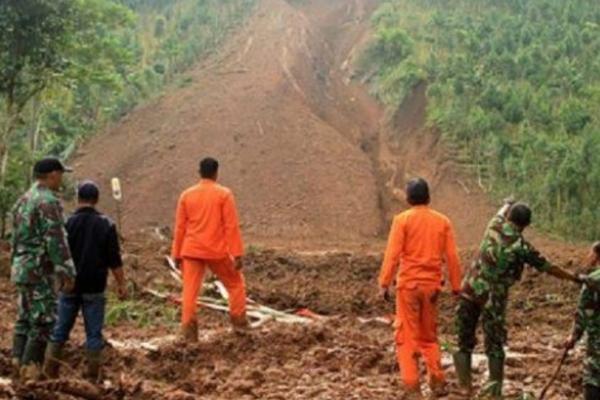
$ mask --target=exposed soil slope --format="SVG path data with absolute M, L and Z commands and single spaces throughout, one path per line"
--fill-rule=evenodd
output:
M 197 160 L 202 156 L 214 155 L 222 161 L 222 181 L 233 189 L 238 198 L 245 234 L 251 241 L 269 244 L 290 244 L 314 248 L 368 243 L 386 233 L 391 215 L 402 207 L 402 188 L 407 178 L 419 174 L 433 180 L 436 205 L 458 220 L 459 237 L 470 244 L 480 232 L 484 222 L 472 208 L 464 210 L 464 189 L 442 165 L 434 134 L 423 134 L 425 106 L 424 88 L 418 88 L 402 110 L 390 122 L 364 88 L 351 82 L 352 64 L 369 34 L 369 17 L 377 2 L 373 0 L 295 1 L 263 0 L 255 14 L 221 51 L 189 73 L 190 83 L 184 87 L 174 88 L 154 102 L 133 112 L 107 133 L 92 139 L 81 151 L 75 162 L 78 177 L 91 177 L 106 186 L 112 176 L 119 176 L 124 182 L 124 226 L 129 231 L 148 226 L 171 226 L 178 192 L 196 181 Z M 488 203 L 475 195 L 471 200 L 477 212 Z M 112 211 L 115 207 L 107 201 L 104 208 Z
M 373 104 L 354 104 L 334 72 L 338 52 L 345 50 L 324 39 L 320 26 L 309 19 L 307 15 L 282 0 L 265 0 L 248 23 L 220 53 L 190 73 L 191 83 L 186 87 L 174 89 L 155 102 L 134 112 L 109 132 L 94 139 L 84 147 L 76 162 L 79 177 L 93 177 L 106 185 L 112 176 L 119 176 L 124 182 L 126 227 L 132 229 L 150 225 L 170 225 L 179 190 L 196 182 L 197 162 L 201 156 L 214 155 L 222 161 L 222 181 L 233 188 L 238 198 L 246 234 L 252 237 L 297 239 L 327 237 L 338 241 L 375 236 L 381 228 L 376 173 L 368 155 L 358 146 L 364 130 L 376 130 L 380 110 Z M 341 1 L 320 3 L 338 3 L 314 11 L 315 15 L 327 15 L 330 8 L 340 16 L 336 23 L 344 31 L 364 29 L 367 13 L 351 5 L 340 10 Z
M 486 222 L 495 209 L 473 181 L 464 177 L 434 131 L 425 127 L 426 86 L 419 86 L 395 115 L 386 115 L 364 88 L 352 82 L 352 64 L 369 35 L 368 20 L 377 0 L 261 0 L 254 16 L 220 51 L 189 73 L 189 85 L 175 88 L 154 102 L 135 111 L 113 128 L 86 144 L 75 161 L 78 176 L 96 179 L 107 189 L 110 178 L 117 175 L 124 181 L 125 266 L 137 289 L 132 293 L 137 303 L 156 304 L 157 318 L 165 322 L 171 314 L 170 326 L 125 319 L 107 328 L 106 336 L 113 341 L 132 345 L 107 349 L 106 379 L 99 399 L 402 399 L 395 362 L 392 326 L 375 321 L 364 323 L 364 318 L 381 317 L 393 312 L 393 304 L 385 304 L 377 297 L 376 278 L 381 260 L 382 242 L 392 215 L 405 207 L 402 189 L 407 178 L 422 175 L 432 182 L 434 206 L 449 215 L 457 228 L 463 264 L 468 265 Z M 309 309 L 329 318 L 306 326 L 287 326 L 272 322 L 241 336 L 231 332 L 225 314 L 201 309 L 201 342 L 195 345 L 173 344 L 178 325 L 174 306 L 145 295 L 144 287 L 174 294 L 180 289 L 161 264 L 170 244 L 168 232 L 140 228 L 171 225 L 178 192 L 196 181 L 197 160 L 208 154 L 222 159 L 222 181 L 236 192 L 243 220 L 245 237 L 251 246 L 245 265 L 249 296 L 258 302 L 283 310 Z M 507 398 L 516 399 L 540 390 L 560 352 L 557 348 L 569 331 L 578 288 L 529 271 L 514 290 L 510 309 L 510 337 L 506 388 Z M 0 317 L 0 398 L 6 398 L 63 399 L 82 398 L 58 395 L 57 387 L 20 387 L 7 380 L 11 371 L 9 350 L 16 305 L 14 287 L 8 281 L 8 261 L 0 259 L 0 305 L 5 312 Z M 575 399 L 581 392 L 582 347 L 577 349 L 548 397 L 557 400 Z M 539 237 L 534 240 L 558 264 L 577 269 L 583 252 L 579 248 Z M 67 352 L 67 378 L 78 378 L 83 369 L 82 328 L 79 323 Z M 454 339 L 452 324 L 454 303 L 445 292 L 441 299 L 440 331 L 445 350 L 452 347 Z M 476 387 L 485 382 L 485 365 L 480 346 L 476 358 Z M 447 350 L 443 362 L 451 382 L 456 383 Z M 114 216 L 114 205 L 106 198 L 102 207 Z M 81 384 L 80 380 L 52 384 Z

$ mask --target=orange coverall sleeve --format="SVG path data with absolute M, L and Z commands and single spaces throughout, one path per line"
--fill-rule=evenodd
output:
M 453 291 L 459 291 L 461 288 L 462 273 L 456 243 L 454 229 L 451 223 L 449 223 L 447 228 L 446 235 L 446 248 L 445 250 L 448 269 L 449 280 Z
M 388 288 L 391 284 L 399 266 L 404 246 L 404 222 L 397 216 L 393 221 L 383 262 L 379 278 L 379 285 L 383 288 Z
M 183 195 L 179 199 L 177 206 L 175 222 L 174 233 L 174 238 L 172 247 L 172 251 L 171 255 L 173 259 L 178 260 L 182 259 L 181 252 L 186 231 L 187 223 L 187 217 L 185 205 L 185 199 Z
M 233 194 L 229 193 L 227 196 L 223 205 L 223 216 L 225 236 L 229 252 L 234 257 L 238 257 L 242 256 L 244 252 L 239 223 L 239 219 Z

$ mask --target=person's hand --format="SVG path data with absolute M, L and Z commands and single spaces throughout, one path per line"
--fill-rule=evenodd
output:
M 511 195 L 509 196 L 503 200 L 503 204 L 508 205 L 513 205 L 516 201 L 513 195 Z
M 75 282 L 74 278 L 67 276 L 63 276 L 61 281 L 61 285 L 60 290 L 63 293 L 68 294 L 72 293 L 75 289 Z
M 563 345 L 563 346 L 566 350 L 570 350 L 574 348 L 576 344 L 577 340 L 572 336 L 568 339 L 567 339 Z
M 575 282 L 581 285 L 584 285 L 588 283 L 588 279 L 589 279 L 588 275 L 582 273 L 575 275 Z
M 123 283 L 117 285 L 116 292 L 117 290 L 117 296 L 119 300 L 123 301 L 127 299 L 128 295 L 127 287 L 126 283 L 123 282 Z
M 244 268 L 243 257 L 239 256 L 241 257 L 235 257 L 234 260 L 234 266 L 237 271 L 241 271 Z
M 174 259 L 174 262 L 175 268 L 181 271 L 182 261 L 182 259 Z
M 387 287 L 380 287 L 379 290 L 379 296 L 386 302 L 391 302 L 391 298 L 390 289 Z

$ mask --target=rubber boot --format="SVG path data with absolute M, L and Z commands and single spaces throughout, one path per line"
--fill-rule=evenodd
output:
M 440 380 L 432 378 L 429 382 L 429 384 L 431 391 L 430 399 L 434 400 L 440 398 L 445 397 L 449 394 L 448 383 L 444 380 Z
M 48 379 L 58 379 L 59 377 L 60 365 L 62 361 L 64 344 L 60 343 L 56 343 L 50 342 L 47 347 L 45 357 L 43 368 L 43 372 L 44 376 Z
M 500 358 L 490 357 L 488 361 L 490 382 L 489 383 L 489 389 L 488 393 L 491 399 L 497 400 L 502 399 L 502 392 L 504 376 L 504 359 Z
M 27 336 L 18 334 L 15 334 L 13 338 L 12 357 L 11 362 L 13 369 L 13 378 L 17 381 L 19 378 L 21 365 L 21 361 L 23 357 L 23 355 L 27 342 Z
M 41 365 L 37 363 L 28 363 L 30 364 L 23 365 L 20 369 L 19 380 L 21 384 L 31 383 L 40 381 L 42 378 L 42 374 Z
M 19 358 L 13 357 L 11 361 L 12 371 L 11 378 L 14 382 L 18 381 L 20 377 L 20 373 L 21 363 Z
M 21 360 L 22 360 L 26 345 L 27 345 L 27 336 L 19 334 L 16 334 L 13 336 L 12 355 L 13 360 L 17 360 L 20 365 Z
M 93 383 L 97 383 L 100 382 L 101 374 L 102 354 L 102 350 L 87 350 L 86 352 L 87 366 L 84 378 Z
M 45 340 L 28 340 L 24 350 L 23 355 L 21 359 L 21 365 L 25 366 L 31 364 L 36 364 L 41 367 L 44 361 L 44 359 L 47 343 Z
M 600 399 L 600 387 L 596 386 L 588 385 L 585 386 L 584 395 L 584 400 L 596 400 Z
M 420 387 L 416 386 L 418 387 L 405 387 L 405 393 L 403 397 L 402 396 L 402 400 L 423 400 L 422 391 L 421 393 Z
M 198 326 L 197 321 L 193 321 L 189 323 L 182 325 L 181 330 L 181 334 L 183 341 L 190 343 L 194 343 L 198 342 Z
M 465 352 L 455 352 L 453 357 L 454 364 L 458 380 L 459 388 L 459 394 L 463 396 L 470 397 L 472 394 L 472 354 Z
M 23 383 L 39 381 L 42 377 L 42 365 L 44 361 L 44 358 L 47 342 L 42 340 L 34 340 L 28 339 L 25 347 L 21 361 L 20 376 L 20 381 Z
M 233 317 L 235 316 L 230 316 L 230 321 L 233 327 L 234 331 L 241 332 L 242 332 L 246 331 L 250 329 L 250 326 L 247 319 L 246 314 L 242 314 L 244 315 Z

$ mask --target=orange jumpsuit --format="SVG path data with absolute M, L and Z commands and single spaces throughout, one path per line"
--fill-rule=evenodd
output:
M 442 267 L 443 261 L 447 263 L 450 283 L 453 291 L 459 291 L 461 282 L 461 269 L 456 246 L 453 228 L 448 218 L 426 206 L 416 206 L 396 216 L 393 222 L 378 284 L 383 288 L 388 288 L 392 283 L 397 270 L 396 340 L 397 357 L 404 385 L 411 389 L 417 389 L 419 384 L 418 355 L 423 357 L 427 368 L 430 384 L 439 384 L 446 381 L 441 366 L 441 355 L 437 335 L 437 300 L 443 282 Z
M 243 274 L 234 268 L 234 258 L 243 255 L 243 246 L 235 202 L 231 191 L 211 180 L 203 179 L 200 183 L 184 191 L 179 200 L 177 207 L 172 257 L 182 262 L 183 285 L 182 304 L 182 326 L 197 322 L 197 298 L 207 267 L 211 270 L 224 285 L 229 293 L 229 306 L 232 319 L 245 318 L 246 306 L 246 294 Z

